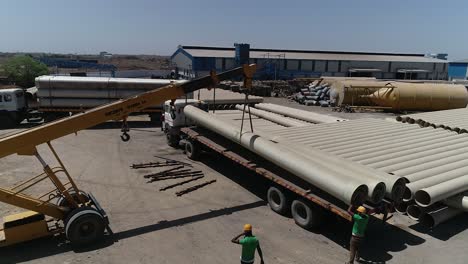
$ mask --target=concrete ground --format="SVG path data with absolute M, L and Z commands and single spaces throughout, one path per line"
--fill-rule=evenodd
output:
M 105 125 L 61 138 L 53 142 L 75 180 L 83 190 L 94 194 L 109 215 L 114 236 L 108 236 L 102 243 L 78 250 L 65 243 L 62 237 L 48 238 L 0 249 L 0 263 L 203 263 L 211 264 L 228 263 L 239 263 L 240 247 L 230 242 L 231 238 L 241 232 L 243 224 L 250 223 L 254 226 L 254 232 L 260 239 L 266 263 L 344 263 L 348 256 L 348 242 L 352 225 L 341 220 L 329 217 L 323 227 L 313 231 L 306 231 L 295 225 L 292 219 L 278 215 L 270 210 L 264 201 L 267 182 L 261 178 L 246 171 L 231 162 L 213 155 L 206 155 L 198 162 L 192 162 L 185 157 L 181 150 L 168 147 L 163 134 L 159 128 L 149 127 L 146 122 L 131 122 L 131 140 L 125 143 L 120 140 L 120 129 L 113 126 Z M 468 240 L 468 217 L 462 216 L 452 220 L 428 232 L 404 216 L 397 215 L 391 219 L 392 225 L 383 225 L 375 220 L 371 222 L 362 255 L 366 263 L 466 263 Z M 162 192 L 158 189 L 178 180 L 148 183 L 142 175 L 163 170 L 158 168 L 136 170 L 129 168 L 131 164 L 158 160 L 155 155 L 192 163 L 194 167 L 203 171 L 206 176 L 202 181 L 216 179 L 215 183 L 179 198 L 173 193 L 195 183 Z M 0 160 L 1 186 L 8 186 L 41 170 L 38 162 L 32 158 L 13 155 Z M 16 208 L 1 203 L 0 208 L 1 215 L 17 212 Z M 34 192 L 41 193 L 47 191 L 47 186 L 40 185 Z M 52 160 L 45 148 L 40 148 L 47 160 Z

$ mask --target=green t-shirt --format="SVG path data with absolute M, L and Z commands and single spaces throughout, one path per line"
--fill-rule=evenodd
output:
M 243 238 L 238 242 L 242 245 L 242 251 L 241 260 L 245 262 L 253 262 L 255 257 L 255 251 L 259 243 L 257 238 L 254 236 L 247 236 Z
M 369 217 L 368 215 L 364 215 L 354 214 L 353 217 L 354 222 L 352 232 L 353 235 L 363 237 L 368 223 Z

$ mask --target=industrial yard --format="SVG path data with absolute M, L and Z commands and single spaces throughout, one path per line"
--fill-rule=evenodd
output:
M 173 1 L 166 3 L 145 0 L 91 1 L 76 2 L 23 0 L 8 2 L 0 13 L 0 52 L 0 264 L 147 263 L 336 264 L 410 264 L 467 263 L 468 233 L 468 63 L 464 28 L 468 3 L 389 1 Z M 390 20 L 381 14 L 393 14 Z
M 53 142 L 79 186 L 95 195 L 106 208 L 114 233 L 113 237 L 108 236 L 100 243 L 80 249 L 74 249 L 60 238 L 47 238 L 1 249 L 2 263 L 130 263 L 218 263 L 238 259 L 238 247 L 230 242 L 230 238 L 238 232 L 246 219 L 256 227 L 256 233 L 261 240 L 266 263 L 341 263 L 347 258 L 350 223 L 338 217 L 330 216 L 330 221 L 317 231 L 306 231 L 296 225 L 291 218 L 278 215 L 269 209 L 265 199 L 265 180 L 229 160 L 216 155 L 208 155 L 196 162 L 189 160 L 180 150 L 167 146 L 165 136 L 158 127 L 152 127 L 146 118 L 136 117 L 132 119 L 131 143 L 121 142 L 119 137 L 120 129 L 108 124 L 79 132 L 78 136 L 70 135 Z M 438 227 L 432 231 L 428 231 L 406 216 L 396 215 L 384 226 L 377 218 L 371 221 L 362 258 L 370 263 L 465 263 L 463 257 L 468 240 L 467 221 L 466 216 L 460 216 Z M 205 173 L 207 179 L 217 179 L 216 183 L 184 196 L 178 197 L 173 193 L 177 190 L 157 191 L 160 187 L 176 181 L 147 183 L 143 175 L 159 169 L 134 170 L 129 167 L 133 164 L 158 160 L 154 155 L 190 163 Z M 2 160 L 2 176 L 6 186 L 40 169 L 34 158 L 11 156 Z M 15 207 L 3 205 L 1 212 L 4 216 L 19 210 Z M 273 98 L 265 101 L 286 105 L 292 104 L 284 99 Z M 368 117 L 373 114 L 352 113 L 345 116 Z M 440 254 L 435 248 L 444 249 L 444 255 Z M 380 118 L 384 114 L 375 114 Z

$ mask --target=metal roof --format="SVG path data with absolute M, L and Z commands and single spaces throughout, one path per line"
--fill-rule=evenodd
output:
M 426 57 L 422 54 L 411 54 L 389 53 L 376 53 L 354 52 L 326 51 L 315 51 L 293 50 L 280 50 L 258 49 L 250 49 L 250 58 L 257 59 L 269 58 L 273 59 L 277 58 L 306 60 L 330 60 L 353 61 L 381 61 L 408 62 L 447 63 L 447 61 L 428 57 Z M 181 48 L 192 56 L 197 57 L 233 58 L 235 57 L 235 52 L 234 48 L 201 47 L 187 46 L 182 46 Z
M 467 63 L 468 65 L 468 59 L 464 59 L 462 60 L 452 61 L 449 63 Z

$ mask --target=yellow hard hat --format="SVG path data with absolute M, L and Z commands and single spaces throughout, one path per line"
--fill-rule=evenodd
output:
M 243 229 L 245 230 L 243 231 L 252 231 L 252 225 L 250 224 L 245 224 Z
M 357 208 L 357 212 L 364 214 L 366 213 L 366 208 L 364 206 L 360 206 Z

